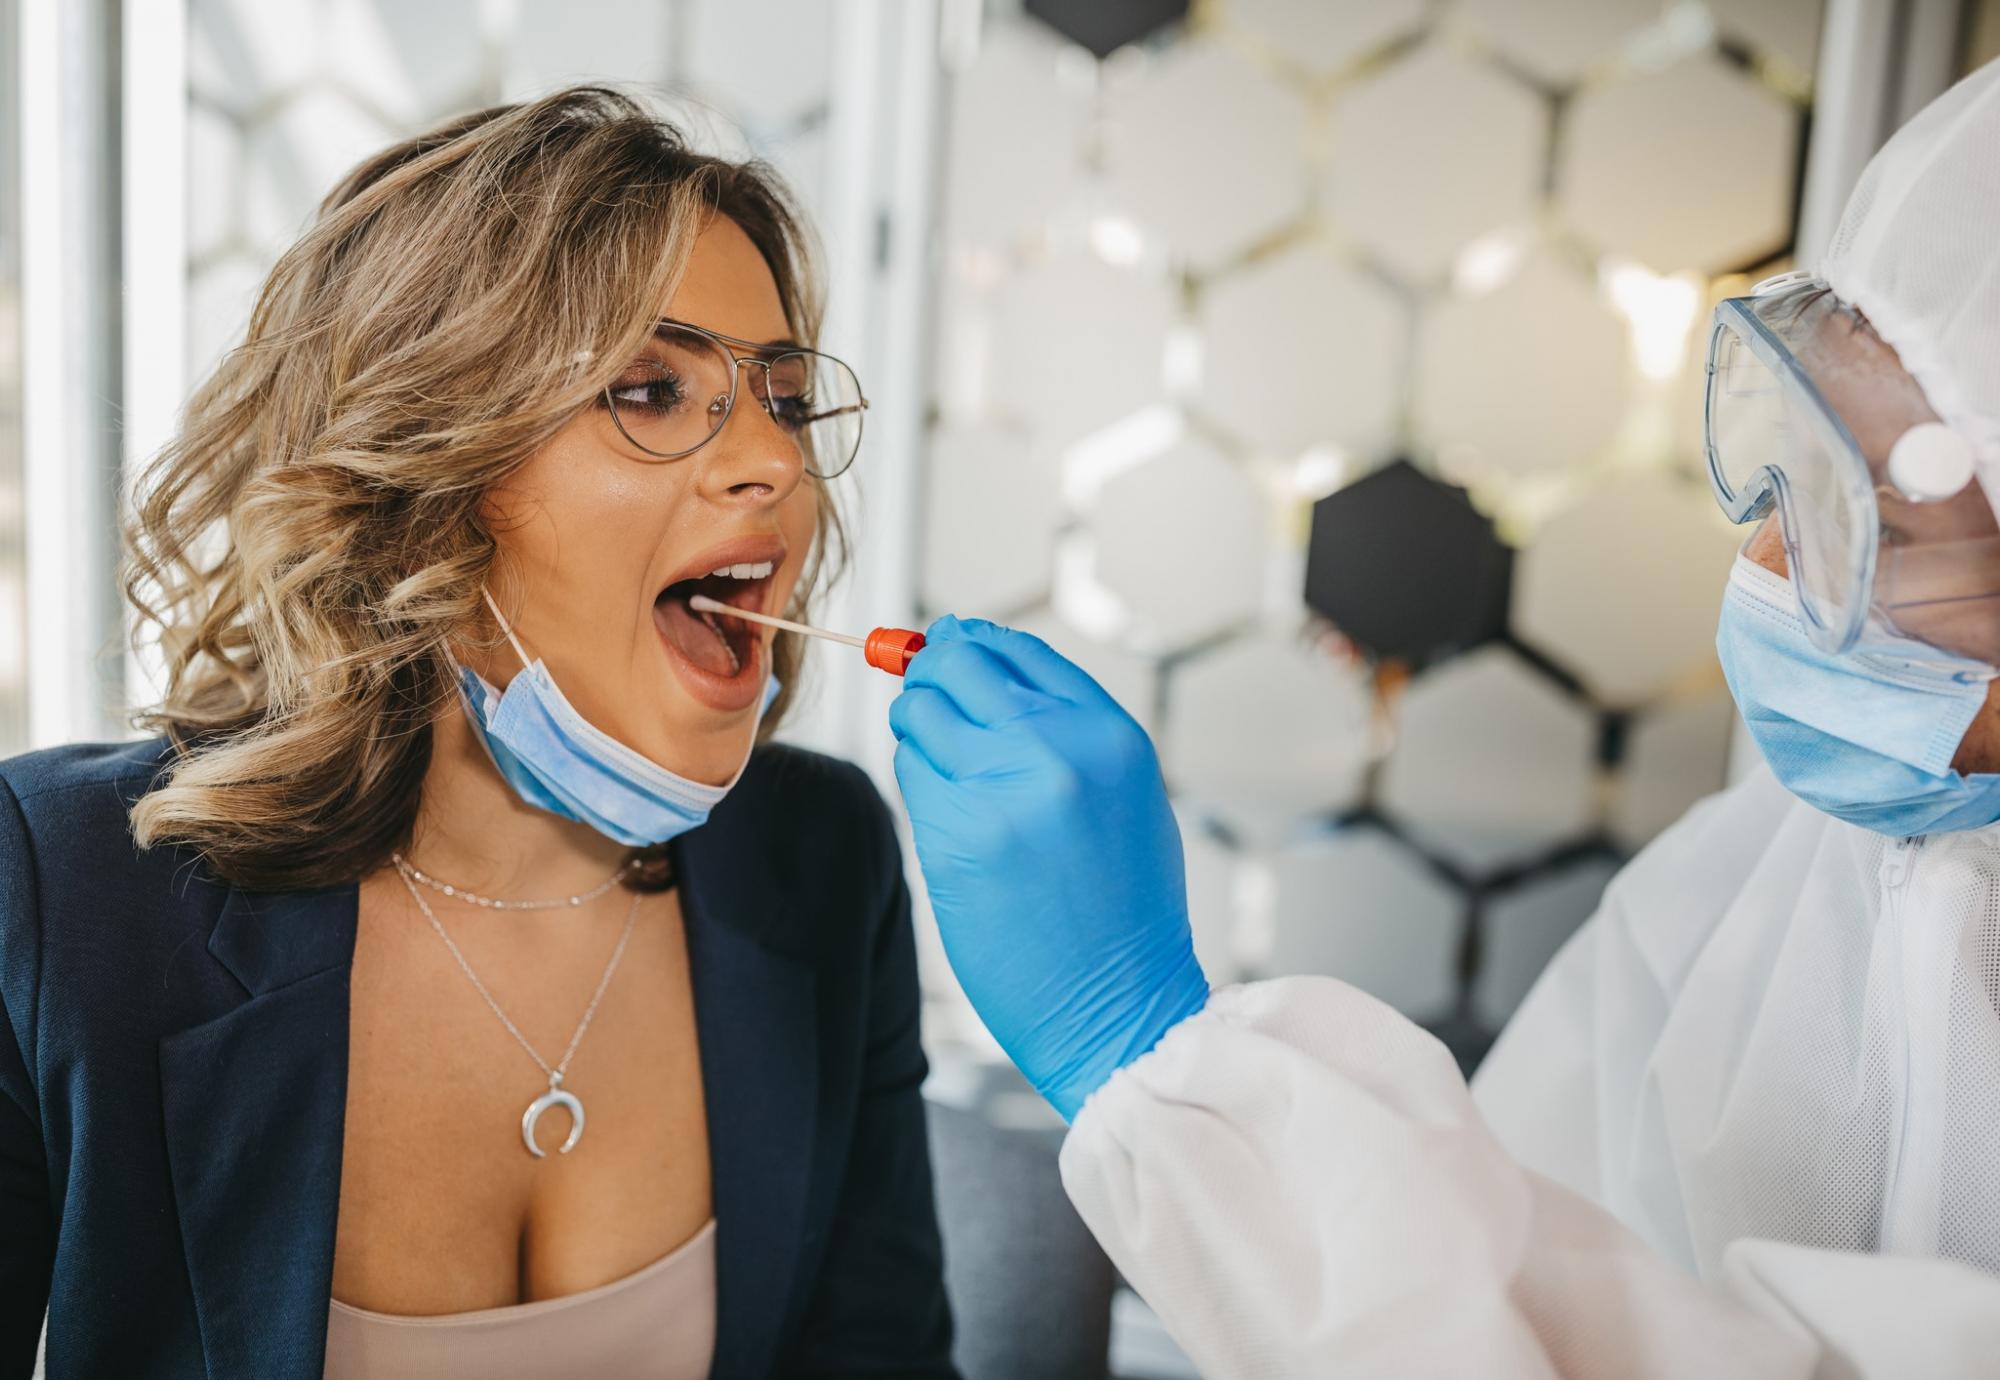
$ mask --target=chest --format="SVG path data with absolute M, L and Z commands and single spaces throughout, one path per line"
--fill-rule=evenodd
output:
M 561 1064 L 624 932 L 629 901 L 617 897 L 586 915 L 494 913 L 435 908 L 459 955 L 406 899 L 364 888 L 360 898 L 351 985 L 347 1091 L 333 1284 L 336 1299 L 380 1312 L 421 1315 L 489 1308 L 579 1292 L 631 1274 L 683 1244 L 712 1217 L 707 1128 L 684 925 L 673 892 L 641 900 L 621 956 L 565 1066 L 562 1088 L 584 1107 L 584 1129 L 571 1152 L 558 1152 L 573 1126 L 567 1105 L 551 1106 L 534 1126 L 543 1157 L 531 1156 L 523 1137 L 523 1116 L 551 1084 L 524 1041 L 551 1067 Z

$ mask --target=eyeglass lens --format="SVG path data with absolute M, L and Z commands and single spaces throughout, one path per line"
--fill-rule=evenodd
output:
M 858 449 L 865 405 L 858 380 L 843 362 L 824 354 L 802 350 L 734 358 L 722 343 L 697 331 L 663 323 L 643 351 L 606 390 L 618 428 L 635 446 L 657 458 L 676 458 L 697 449 L 715 435 L 730 414 L 732 388 L 741 371 L 742 389 L 797 445 L 806 471 L 824 480 L 836 477 L 851 464 Z

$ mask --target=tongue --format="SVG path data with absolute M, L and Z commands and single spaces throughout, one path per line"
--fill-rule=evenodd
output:
M 729 648 L 714 628 L 689 608 L 684 598 L 663 599 L 656 607 L 656 622 L 669 642 L 681 655 L 698 668 L 721 677 L 734 676 L 738 668 Z

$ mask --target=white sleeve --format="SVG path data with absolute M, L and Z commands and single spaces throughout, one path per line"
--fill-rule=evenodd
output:
M 1221 991 L 1147 1055 L 1113 1077 L 1081 1110 L 1062 1150 L 1062 1177 L 1081 1215 L 1133 1286 L 1150 1302 L 1208 1380 L 1274 1380 L 1326 1376 L 1681 1377 L 1774 1379 L 1813 1376 L 1821 1351 L 1806 1311 L 1772 1303 L 1786 1291 L 1772 1284 L 1750 1306 L 1709 1288 L 1654 1253 L 1599 1206 L 1514 1162 L 1488 1131 L 1452 1058 L 1436 1040 L 1384 1004 L 1335 979 L 1291 978 Z

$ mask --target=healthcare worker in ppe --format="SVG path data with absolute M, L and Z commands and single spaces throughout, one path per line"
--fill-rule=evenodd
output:
M 2000 629 L 2000 64 L 1943 95 L 1894 139 L 1867 169 L 1818 277 L 1790 276 L 1719 307 L 1709 352 L 1708 453 L 1714 492 L 1732 519 L 1755 526 L 1728 588 L 1718 641 L 1727 679 L 1770 768 L 1697 807 L 1614 880 L 1598 913 L 1555 959 L 1468 1089 L 1442 1046 L 1390 1008 L 1333 978 L 1292 977 L 1211 992 L 1191 948 L 1177 832 L 1147 738 L 1092 681 L 1033 638 L 987 624 L 942 620 L 893 709 L 898 771 L 945 946 L 970 999 L 1009 1055 L 1067 1119 L 1063 1180 L 1087 1224 L 1210 1379 L 1311 1376 L 2000 1376 L 2000 774 L 1994 684 Z

